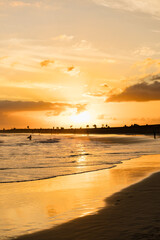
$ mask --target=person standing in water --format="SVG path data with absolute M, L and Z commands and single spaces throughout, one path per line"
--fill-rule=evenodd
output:
M 30 140 L 32 140 L 32 135 L 31 135 L 27 138 Z

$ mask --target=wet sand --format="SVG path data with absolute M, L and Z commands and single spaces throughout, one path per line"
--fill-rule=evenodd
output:
M 17 238 L 17 240 L 70 240 L 97 240 L 101 239 L 114 240 L 123 239 L 132 240 L 136 239 L 147 240 L 151 239 L 156 240 L 160 239 L 160 172 L 157 172 L 160 168 L 160 155 L 156 156 L 145 156 L 138 159 L 127 161 L 113 169 L 109 170 L 112 178 L 115 180 L 118 176 L 117 182 L 121 185 L 122 191 L 119 186 L 118 192 L 109 197 L 105 201 L 105 207 L 94 214 L 81 217 L 53 228 Z M 125 184 L 124 183 L 127 173 L 130 177 L 130 180 L 125 183 L 131 186 L 124 188 Z M 105 182 L 102 187 L 105 188 L 107 183 Z M 157 173 L 151 174 L 156 171 Z M 142 178 L 146 178 L 143 181 Z M 138 180 L 139 182 L 135 184 Z

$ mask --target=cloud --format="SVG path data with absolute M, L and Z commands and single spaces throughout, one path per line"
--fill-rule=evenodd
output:
M 63 72 L 66 74 L 69 74 L 71 76 L 75 76 L 79 74 L 80 72 L 79 68 L 78 67 L 70 66 L 71 67 L 67 67 L 66 70 L 65 68 Z
M 67 69 L 68 73 L 69 72 L 75 69 L 74 68 L 73 66 L 69 67 Z
M 145 46 L 142 47 L 134 51 L 134 54 L 140 56 L 144 56 L 149 57 L 160 53 L 155 50 L 149 47 Z
M 53 40 L 66 41 L 70 41 L 74 39 L 74 36 L 73 35 L 69 35 L 63 34 L 52 38 Z
M 33 1 L 27 0 L 29 1 L 17 0 L 0 0 L 0 6 L 4 6 L 17 7 L 40 7 L 42 3 L 42 1 L 38 1 L 38 0 L 37 1 Z
M 63 112 L 70 108 L 71 109 L 76 109 L 77 113 L 79 113 L 85 110 L 86 108 L 86 104 L 76 104 L 64 103 L 54 102 L 56 103 L 49 102 L 45 102 L 41 101 L 37 102 L 29 101 L 15 101 L 1 100 L 0 103 L 0 112 L 3 113 L 23 112 L 42 111 L 50 111 L 50 114 L 52 114 L 52 116 L 57 116 L 61 114 Z
M 66 111 L 66 110 L 70 108 L 71 109 L 75 109 L 77 114 L 78 114 L 86 110 L 86 108 L 87 104 L 60 104 L 59 106 L 59 104 L 55 106 L 54 111 L 53 110 L 49 112 L 46 113 L 46 116 L 50 117 L 53 116 L 57 116 L 61 114 L 61 113 Z
M 14 7 L 18 7 L 31 6 L 31 3 L 22 1 L 11 1 L 10 4 L 10 6 Z M 35 4 L 34 3 L 34 5 L 35 5 Z
M 45 60 L 40 62 L 41 67 L 46 67 L 50 64 L 54 64 L 56 62 L 52 60 Z
M 73 48 L 77 51 L 84 51 L 89 50 L 94 48 L 91 43 L 86 40 L 81 40 L 81 41 L 76 43 L 76 44 L 73 45 Z
M 139 73 L 148 74 L 154 74 L 152 73 L 157 74 L 155 73 L 159 72 L 160 66 L 160 59 L 147 58 L 142 61 L 139 61 L 135 63 L 132 67 L 132 71 L 133 70 Z
M 114 93 L 119 93 L 119 89 L 117 87 L 116 89 L 111 87 L 106 83 L 102 83 L 101 85 L 100 83 L 100 88 L 98 89 L 96 89 L 96 91 L 85 92 L 83 95 L 87 97 L 96 98 L 105 98 L 109 95 L 112 95 Z
M 158 74 L 156 74 L 151 76 L 151 80 L 155 80 L 153 81 L 157 80 L 160 80 L 160 73 Z
M 146 58 L 145 60 L 141 62 L 143 64 L 147 66 L 147 67 L 155 64 L 157 65 L 158 64 L 159 66 L 160 62 L 160 59 Z
M 38 8 L 43 7 L 43 9 L 48 7 L 48 6 L 52 7 L 50 6 L 54 6 L 53 5 L 50 1 L 50 0 L 49 1 L 37 0 L 0 0 L 0 6 L 8 7 L 17 8 L 31 7 Z M 55 3 L 54 5 L 55 6 Z
M 104 88 L 111 89 L 111 87 L 106 83 L 102 83 L 100 86 Z
M 29 101 L 15 101 L 1 100 L 0 103 L 0 111 L 3 112 L 12 112 L 29 111 L 43 111 L 55 108 L 57 107 L 57 104 L 55 102 L 54 104 L 50 102 L 45 102 L 41 101 L 37 102 Z M 59 104 L 58 105 L 59 107 Z
M 97 97 L 95 98 L 99 97 L 97 98 L 101 97 L 105 97 L 104 96 L 106 97 L 106 92 L 100 91 L 96 91 L 98 92 L 88 92 L 84 94 L 85 96 L 92 97 Z
M 7 56 L 2 56 L 1 58 L 0 56 L 0 61 L 4 60 L 5 59 L 9 57 Z
M 87 104 L 76 104 L 75 107 L 77 110 L 77 114 L 78 114 L 86 110 Z
M 154 81 L 157 81 L 158 80 L 159 82 L 160 78 L 160 73 L 156 73 L 158 74 L 151 74 L 147 75 L 144 77 L 140 79 L 139 80 L 139 81 L 144 82 L 144 81 L 150 83 Z
M 94 2 L 99 5 L 101 5 L 109 8 L 125 10 L 126 11 L 136 12 L 140 12 L 152 15 L 153 16 L 159 18 L 160 12 L 160 1 L 158 0 L 115 0 L 117 1 L 109 0 L 91 0 Z
M 46 67 L 45 71 L 50 71 L 50 67 L 55 69 L 56 68 L 61 69 L 66 74 L 74 76 L 74 75 L 78 75 L 80 71 L 78 67 L 74 67 L 71 71 L 67 71 L 71 68 L 68 65 L 68 61 L 71 64 L 75 64 L 75 62 L 83 62 L 96 63 L 111 64 L 110 59 L 114 57 L 110 55 L 98 49 L 97 49 L 90 43 L 85 40 L 79 42 L 74 41 L 75 43 L 74 45 L 72 41 L 65 42 L 61 42 L 55 41 L 53 45 L 53 39 L 46 39 L 48 40 L 40 39 L 35 39 L 12 38 L 8 39 L 4 39 L 0 40 L 0 51 L 2 56 L 2 60 L 0 57 L 0 67 L 4 68 L 8 68 L 13 70 L 12 68 L 17 71 L 34 72 L 39 72 L 39 67 L 37 63 L 42 67 Z M 4 58 L 3 56 L 9 56 Z M 16 62 L 19 64 L 13 64 Z M 119 58 L 123 58 L 122 56 Z M 108 59 L 106 63 L 106 59 Z
M 68 64 L 61 62 L 63 61 L 56 61 L 47 59 L 40 62 L 41 67 L 48 67 L 49 65 L 53 65 L 54 63 L 54 69 L 58 69 L 62 72 L 66 74 L 69 74 L 71 76 L 75 76 L 79 74 L 80 73 L 80 69 L 78 67 L 72 66 L 65 66 Z
M 112 95 L 105 101 L 110 102 L 125 102 L 132 101 L 137 102 L 156 101 L 160 100 L 160 82 L 156 80 L 154 82 L 150 83 L 144 82 L 138 83 L 134 85 L 127 87 L 122 93 L 114 95 Z
M 156 73 L 149 74 L 145 74 L 141 77 L 132 78 L 131 80 L 137 83 L 141 83 L 145 82 L 148 83 L 152 83 L 154 81 L 158 80 L 159 82 L 160 78 L 160 73 L 156 71 Z
M 114 59 L 104 58 L 103 62 L 104 60 L 104 63 L 112 63 L 110 64 L 116 63 L 116 60 Z

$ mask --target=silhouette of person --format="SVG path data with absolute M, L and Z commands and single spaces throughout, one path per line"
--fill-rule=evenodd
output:
M 32 140 L 32 136 L 31 135 L 27 137 L 29 138 L 27 139 Z
M 154 130 L 154 139 L 156 139 L 156 132 Z

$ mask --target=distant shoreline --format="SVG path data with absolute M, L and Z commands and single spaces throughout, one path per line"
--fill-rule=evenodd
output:
M 22 129 L 18 128 L 6 129 L 0 130 L 0 133 L 27 133 L 34 134 L 32 133 L 47 134 L 130 134 L 134 135 L 137 134 L 150 135 L 154 135 L 155 138 L 157 136 L 155 135 L 160 135 L 160 124 L 154 125 L 141 125 L 133 124 L 135 125 L 120 127 L 105 127 L 97 128 L 99 127 L 91 128 L 33 128 L 35 129 L 26 128 Z

